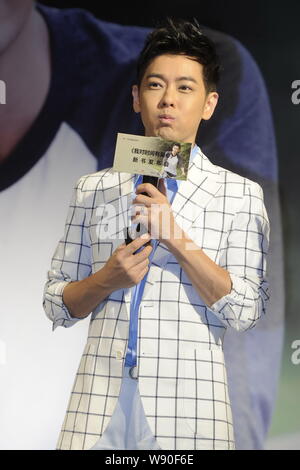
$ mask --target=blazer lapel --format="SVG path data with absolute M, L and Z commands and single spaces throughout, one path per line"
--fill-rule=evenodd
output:
M 119 225 L 123 231 L 125 239 L 125 232 L 130 222 L 130 216 L 129 211 L 132 204 L 132 196 L 134 188 L 134 180 L 135 176 L 130 174 L 124 173 L 119 173 L 120 181 L 120 185 L 121 197 L 120 204 L 122 208 L 122 215 L 120 215 L 121 219 Z M 124 300 L 126 307 L 128 318 L 130 318 L 130 309 L 132 294 L 132 288 L 124 288 Z
M 113 235 L 114 239 L 113 241 L 115 250 L 120 243 L 120 239 L 122 244 L 125 237 L 126 226 L 127 227 L 130 219 L 129 210 L 132 203 L 132 195 L 134 187 L 134 180 L 135 176 L 132 174 L 115 172 L 109 168 L 102 178 L 102 185 L 104 192 L 104 198 L 105 202 L 114 206 L 117 220 L 115 221 L 116 231 Z M 123 300 L 126 306 L 127 314 L 129 319 L 132 288 L 123 288 Z
M 187 181 L 181 182 L 180 186 L 175 196 L 172 204 L 172 208 L 175 220 L 180 227 L 187 233 L 192 225 L 215 196 L 222 186 L 222 183 L 218 182 L 218 170 L 199 149 L 197 154 L 194 159 L 189 168 L 188 177 Z M 159 242 L 152 260 L 152 264 L 163 268 L 169 260 L 171 254 L 164 244 Z

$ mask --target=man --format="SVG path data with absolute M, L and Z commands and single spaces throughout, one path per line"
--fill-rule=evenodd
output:
M 133 221 L 148 225 L 150 232 L 156 234 L 157 242 L 140 250 L 149 241 L 149 237 L 140 237 L 126 246 L 122 242 L 124 211 L 119 208 L 117 238 L 99 239 L 99 233 L 107 221 L 99 216 L 98 207 L 119 206 L 118 195 L 130 198 L 134 185 L 134 177 L 108 169 L 80 178 L 70 206 L 65 232 L 56 250 L 45 289 L 44 308 L 55 327 L 59 325 L 70 326 L 92 312 L 88 339 L 77 374 L 58 445 L 62 449 L 234 449 L 234 439 L 223 351 L 223 340 L 226 329 L 246 330 L 254 327 L 263 313 L 268 296 L 265 275 L 269 227 L 260 187 L 251 181 L 213 165 L 195 144 L 188 179 L 177 189 L 168 185 L 168 192 L 160 180 L 160 190 L 149 184 L 138 185 L 133 203 L 147 208 L 147 215 L 140 209 Z M 218 65 L 214 48 L 210 40 L 202 34 L 197 24 L 172 21 L 151 33 L 139 58 L 137 85 L 133 85 L 133 108 L 141 116 L 146 136 L 159 136 L 169 140 L 195 143 L 200 122 L 211 118 L 217 104 Z M 146 280 L 138 308 L 136 331 L 132 328 L 137 289 L 132 297 L 130 288 Z M 168 208 L 168 220 L 157 211 L 157 207 Z M 165 236 L 165 223 L 170 224 L 169 236 Z
M 163 160 L 163 166 L 165 167 L 161 176 L 161 177 L 165 177 L 176 178 L 177 174 L 177 167 L 179 167 L 183 176 L 185 176 L 184 163 L 183 165 L 182 157 L 179 152 L 180 152 L 181 145 L 177 143 L 176 143 L 172 146 L 172 150 L 170 151 L 165 152 L 165 154 Z

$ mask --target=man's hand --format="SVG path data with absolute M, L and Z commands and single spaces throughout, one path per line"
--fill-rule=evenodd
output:
M 149 234 L 144 234 L 127 245 L 123 244 L 117 248 L 101 270 L 101 285 L 104 287 L 110 287 L 114 290 L 131 287 L 139 283 L 143 279 L 149 268 L 149 257 L 152 250 L 152 245 L 145 246 L 141 251 L 137 253 L 135 252 L 149 242 L 150 238 Z
M 133 223 L 140 223 L 147 229 L 151 236 L 151 237 L 160 241 L 164 241 L 179 237 L 182 231 L 175 221 L 171 206 L 167 198 L 165 185 L 163 180 L 160 178 L 158 188 L 156 188 L 151 184 L 145 183 L 138 186 L 136 192 L 137 196 L 133 201 L 135 214 L 132 218 Z M 148 194 L 148 196 L 140 194 L 144 192 Z
M 149 243 L 150 237 L 147 233 L 127 245 L 123 244 L 118 247 L 107 261 L 103 268 L 85 279 L 67 284 L 63 291 L 63 302 L 68 309 L 71 316 L 78 318 L 83 318 L 96 308 L 96 306 L 116 290 L 133 286 L 142 280 L 148 270 L 149 260 L 149 256 L 153 246 L 146 246 L 138 253 L 134 254 L 138 249 Z

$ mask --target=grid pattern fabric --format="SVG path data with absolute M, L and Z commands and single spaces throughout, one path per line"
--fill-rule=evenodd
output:
M 231 409 L 228 394 L 223 348 L 224 335 L 228 327 L 243 331 L 253 328 L 265 311 L 268 298 L 268 284 L 266 278 L 266 259 L 269 235 L 269 223 L 263 201 L 263 192 L 258 184 L 212 164 L 199 148 L 197 154 L 190 166 L 187 181 L 182 182 L 171 206 L 176 220 L 194 242 L 215 262 L 229 272 L 232 282 L 232 291 L 208 308 L 175 258 L 163 243 L 158 243 L 149 271 L 139 311 L 138 366 L 139 389 L 146 417 L 161 449 L 234 449 Z M 134 175 L 118 173 L 108 169 L 81 178 L 76 185 L 67 218 L 64 234 L 55 251 L 44 292 L 44 307 L 55 328 L 60 325 L 68 328 L 80 320 L 72 318 L 62 300 L 63 288 L 70 282 L 82 279 L 102 268 L 115 249 L 124 241 L 124 231 L 129 219 L 128 211 L 132 197 Z M 101 302 L 91 314 L 89 333 L 74 384 L 58 444 L 59 449 L 89 449 L 95 444 L 104 431 L 112 415 L 118 399 L 127 347 L 131 289 L 119 289 Z

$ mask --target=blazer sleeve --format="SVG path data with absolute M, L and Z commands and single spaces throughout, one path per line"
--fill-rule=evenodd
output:
M 64 303 L 62 297 L 65 286 L 70 282 L 81 280 L 87 277 L 91 274 L 91 248 L 87 220 L 87 213 L 84 204 L 82 187 L 84 182 L 84 176 L 78 180 L 74 189 L 66 220 L 64 234 L 58 244 L 53 256 L 51 264 L 51 268 L 48 272 L 48 278 L 44 290 L 43 305 L 46 315 L 53 323 L 53 330 L 58 326 L 70 327 L 81 319 L 72 317 Z
M 232 291 L 214 304 L 210 308 L 226 326 L 230 326 L 237 330 L 247 330 L 253 328 L 266 310 L 266 304 L 269 298 L 268 287 L 268 282 L 266 278 L 266 259 L 269 243 L 269 222 L 263 199 L 263 191 L 257 183 L 251 182 L 245 186 L 243 201 L 240 208 L 233 219 L 227 238 L 227 245 L 223 248 L 219 265 L 229 272 L 232 283 Z

